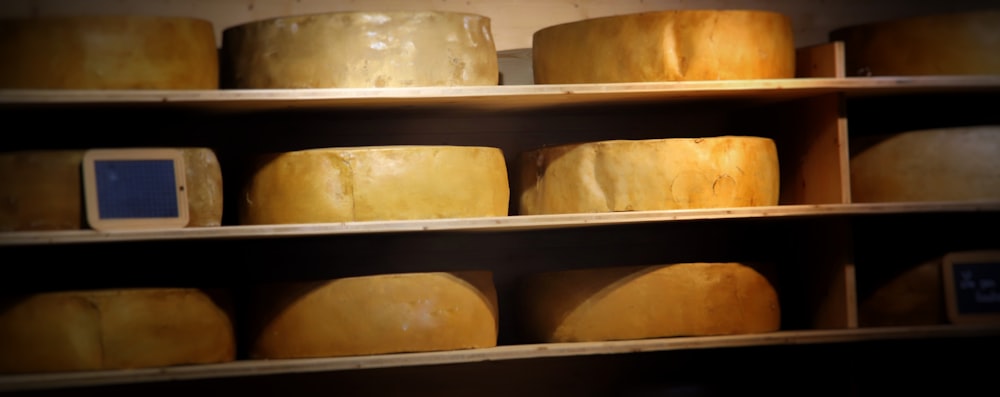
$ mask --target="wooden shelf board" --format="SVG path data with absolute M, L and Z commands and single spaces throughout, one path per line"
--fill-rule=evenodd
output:
M 613 103 L 632 101 L 686 101 L 694 99 L 756 99 L 761 100 L 792 99 L 840 92 L 850 95 L 878 95 L 942 91 L 1000 91 L 1000 76 L 979 76 L 854 77 L 842 78 L 810 78 L 598 84 L 377 88 L 218 90 L 0 90 L 0 108 L 30 105 L 142 105 L 184 107 L 215 111 L 246 111 L 300 108 L 357 107 L 366 108 L 435 107 L 505 110 L 546 108 L 550 106 Z
M 977 201 L 973 202 L 936 202 L 788 205 L 757 207 L 623 212 L 578 214 L 566 214 L 470 218 L 329 223 L 270 225 L 239 225 L 212 227 L 115 231 L 77 230 L 0 232 L 0 246 L 166 240 L 211 239 L 235 239 L 293 237 L 324 235 L 450 231 L 507 231 L 574 228 L 604 225 L 619 225 L 640 223 L 745 218 L 809 217 L 824 216 L 852 216 L 907 213 L 963 212 L 1000 211 L 1000 201 Z
M 0 375 L 0 392 L 95 386 L 134 383 L 171 381 L 296 373 L 450 364 L 505 360 L 680 350 L 785 345 L 844 343 L 889 340 L 965 337 L 989 337 L 1000 336 L 1000 327 L 993 325 L 945 325 L 864 328 L 829 330 L 794 330 L 757 334 L 717 336 L 682 337 L 621 341 L 530 344 L 501 346 L 490 348 L 450 351 L 409 353 L 346 357 L 260 360 L 241 360 L 225 363 L 141 369 L 29 374 Z

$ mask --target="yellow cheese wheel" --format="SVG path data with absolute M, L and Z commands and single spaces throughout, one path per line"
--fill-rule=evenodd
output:
M 4 61 L 0 63 L 0 88 L 39 89 L 218 89 L 219 73 L 218 51 L 213 27 L 210 22 L 194 18 L 141 16 L 56 16 L 0 20 L 0 53 L 4 54 Z
M 481 348 L 497 346 L 498 312 L 496 292 L 490 271 L 460 271 L 449 272 L 406 273 L 342 278 L 330 280 L 262 285 L 254 289 L 247 307 L 247 317 L 250 324 L 249 355 L 253 358 L 293 358 L 345 356 Z
M 0 373 L 24 373 L 141 368 L 225 362 L 235 360 L 235 338 L 228 297 L 225 292 L 183 288 L 137 288 L 46 292 L 6 298 L 0 306 Z
M 444 146 L 381 146 L 373 147 L 319 148 L 263 156 L 253 171 L 240 202 L 240 222 L 244 224 L 312 223 L 359 221 L 507 216 L 509 200 L 509 187 L 504 157 L 500 149 L 488 147 Z
M 852 152 L 850 163 L 852 201 L 859 202 L 967 201 L 1000 199 L 1000 139 L 1000 126 L 969 126 L 908 131 L 880 136 L 852 138 Z
M 851 76 L 1000 74 L 1000 20 L 1000 9 L 928 15 L 874 22 L 841 28 L 830 32 L 830 40 L 844 42 L 846 73 Z
M 787 16 L 774 12 L 750 10 L 667 10 L 586 19 L 543 28 L 533 34 L 533 70 L 535 84 L 605 83 L 667 81 L 795 78 L 795 47 L 791 23 Z
M 780 326 L 780 307 L 776 290 L 763 273 L 745 263 L 679 263 L 669 265 L 592 268 L 529 274 L 521 281 L 519 293 L 520 321 L 527 338 L 544 342 L 570 342 L 620 340 L 664 337 L 758 333 L 778 330 Z
M 223 30 L 224 83 L 235 88 L 297 88 L 497 85 L 499 80 L 498 61 L 489 18 L 474 14 L 434 11 L 362 12 L 357 11 L 281 17 L 247 23 Z
M 84 150 L 28 150 L 0 153 L 0 231 L 57 230 L 71 230 L 86 227 L 81 169 Z M 189 215 L 189 227 L 221 226 L 223 204 L 223 194 L 221 166 L 213 150 L 206 148 L 181 148 L 185 160 Z
M 778 205 L 779 173 L 776 148 L 772 139 L 759 137 L 721 136 L 705 138 L 674 138 L 643 140 L 617 140 L 572 144 L 541 148 L 523 153 L 520 159 L 519 213 L 523 215 L 681 209 Z

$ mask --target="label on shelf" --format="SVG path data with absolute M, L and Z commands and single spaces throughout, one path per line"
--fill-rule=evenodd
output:
M 951 323 L 1000 323 L 1000 250 L 995 251 L 973 251 L 953 252 L 944 256 L 942 264 L 944 287 L 948 318 Z
M 189 216 L 183 152 L 173 149 L 95 149 L 85 152 L 82 166 L 87 219 L 91 228 L 101 230 L 167 228 L 182 228 L 188 224 Z

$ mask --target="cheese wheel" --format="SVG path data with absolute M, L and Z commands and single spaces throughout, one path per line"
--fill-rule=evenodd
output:
M 509 201 L 509 187 L 504 157 L 500 149 L 487 147 L 442 146 L 382 146 L 378 147 L 322 148 L 267 155 L 261 158 L 245 188 L 240 211 L 241 224 L 315 223 L 357 221 L 507 216 Z
M 840 28 L 830 33 L 830 40 L 844 42 L 846 73 L 851 76 L 922 75 L 955 75 L 1000 74 L 1000 32 L 997 28 L 1000 23 L 1000 10 L 982 10 L 976 11 L 921 16 L 874 22 Z
M 663 337 L 758 333 L 778 330 L 780 326 L 780 308 L 776 290 L 764 275 L 749 265 L 738 263 L 679 263 L 670 265 L 593 268 L 528 274 L 521 282 L 519 294 L 520 318 L 525 336 L 533 340 L 545 342 L 570 342 L 620 340 Z
M 779 173 L 776 147 L 772 139 L 757 137 L 723 136 L 706 138 L 674 138 L 643 140 L 617 140 L 572 144 L 541 148 L 523 153 L 520 160 L 519 213 L 523 215 L 562 213 L 583 213 L 777 205 L 779 189 Z
M 8 298 L 0 306 L 0 353 L 0 373 L 24 373 L 141 368 L 225 362 L 235 360 L 235 339 L 230 310 L 226 293 L 185 288 L 137 288 L 46 292 Z
M 865 138 L 852 139 L 853 153 L 850 160 L 852 201 L 858 202 L 968 201 L 1000 199 L 1000 138 L 1000 126 L 970 126 L 962 127 L 917 130 Z
M 607 83 L 632 82 L 795 78 L 795 47 L 790 18 L 776 12 L 747 10 L 669 10 L 593 18 L 551 26 L 535 32 L 533 36 L 533 70 L 535 84 Z
M 0 227 L 0 231 L 71 230 L 87 227 L 84 208 L 81 167 L 84 150 L 26 150 L 0 153 Z M 188 227 L 221 226 L 223 205 L 222 176 L 221 167 L 215 154 L 210 148 L 181 148 L 185 160 L 189 215 Z
M 4 54 L 4 62 L 0 62 L 0 88 L 37 89 L 217 89 L 219 71 L 218 52 L 213 25 L 209 22 L 195 18 L 140 16 L 65 16 L 0 20 L 0 53 Z
M 463 13 L 430 11 L 362 12 L 358 11 L 281 17 L 247 23 L 223 30 L 224 69 L 226 85 L 236 88 L 298 88 L 498 85 L 499 76 L 497 54 L 491 31 L 490 19 L 479 15 Z
M 946 313 L 941 260 L 937 258 L 913 266 L 909 266 L 886 276 L 873 284 L 870 291 L 860 291 L 858 317 L 859 326 L 887 326 L 944 324 L 948 322 Z
M 309 282 L 293 282 L 258 286 L 252 293 L 247 316 L 250 323 L 249 355 L 253 358 L 295 358 L 345 356 L 481 348 L 497 346 L 498 312 L 496 292 L 490 271 L 460 271 L 453 272 L 406 273 L 343 278 Z

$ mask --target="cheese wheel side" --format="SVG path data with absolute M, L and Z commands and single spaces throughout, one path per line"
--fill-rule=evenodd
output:
M 329 148 L 313 149 L 262 156 L 245 188 L 240 211 L 242 224 L 307 223 L 385 220 L 453 218 L 507 215 L 510 191 L 505 161 L 501 149 L 485 147 L 440 146 L 388 146 L 382 147 Z
M 498 329 L 498 309 L 496 292 L 490 271 L 465 271 L 460 272 L 410 273 L 342 278 L 333 280 L 262 285 L 255 289 L 250 300 L 248 316 L 250 322 L 249 355 L 255 358 L 289 358 L 345 356 L 495 347 Z
M 0 358 L 0 373 L 19 373 L 141 368 L 223 362 L 235 360 L 235 337 L 230 308 L 224 292 L 182 288 L 137 288 L 48 292 L 8 298 L 0 308 L 0 350 L 6 352 Z
M 209 21 L 193 18 L 141 16 L 65 16 L 0 20 L 0 53 L 5 54 L 7 61 L 0 63 L 0 87 L 26 89 L 217 89 L 219 85 L 219 63 L 214 28 Z
M 671 10 L 593 18 L 548 27 L 533 33 L 533 60 L 534 82 L 540 84 L 602 83 L 668 81 L 791 78 L 795 76 L 795 47 L 790 18 L 779 13 L 749 10 Z
M 641 140 L 616 140 L 563 145 L 543 148 L 523 153 L 520 159 L 519 213 L 524 215 L 543 214 L 657 210 L 699 208 L 776 205 L 780 188 L 777 149 L 770 138 L 723 136 L 707 138 L 676 138 Z
M 499 80 L 498 61 L 489 18 L 473 14 L 432 11 L 397 11 L 393 12 L 344 12 L 283 17 L 252 22 L 228 28 L 223 31 L 224 85 L 236 88 L 305 88 L 497 85 Z
M 852 76 L 1000 74 L 1000 32 L 995 28 L 1000 22 L 1000 10 L 982 10 L 967 12 L 929 15 L 876 22 L 837 29 L 830 33 L 830 40 L 844 42 L 846 72 Z
M 530 339 L 545 342 L 568 342 L 636 339 L 661 337 L 755 333 L 775 331 L 780 328 L 780 307 L 776 291 L 768 279 L 751 266 L 739 263 L 681 263 L 669 265 L 581 269 L 531 274 L 522 280 L 519 298 L 523 330 Z

